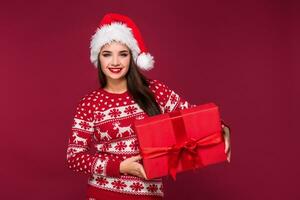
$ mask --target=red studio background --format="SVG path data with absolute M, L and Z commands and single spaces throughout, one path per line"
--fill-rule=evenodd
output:
M 265 0 L 257 1 L 157 1 L 120 0 L 110 1 L 0 1 L 1 43 L 0 47 L 1 81 L 1 160 L 0 199 L 75 199 L 84 199 L 87 180 L 88 176 L 71 171 L 66 166 L 66 149 L 75 107 L 80 98 L 89 91 L 98 87 L 97 71 L 89 61 L 89 43 L 99 21 L 106 12 L 118 12 L 130 16 L 138 24 L 149 50 L 156 59 L 155 68 L 145 75 L 161 80 L 192 103 L 198 104 L 212 101 L 219 104 L 224 120 L 232 126 L 232 163 L 211 166 L 195 173 L 183 173 L 178 175 L 175 183 L 169 178 L 164 178 L 166 199 L 241 200 L 265 199 L 280 200 L 285 199 L 292 200 L 300 199 L 299 186 L 300 173 L 299 146 L 300 133 L 296 123 L 299 119 L 299 113 L 295 106 L 299 99 L 299 53 L 299 36 L 300 4 L 296 1 Z

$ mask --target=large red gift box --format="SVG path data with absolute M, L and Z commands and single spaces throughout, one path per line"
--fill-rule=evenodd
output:
M 205 104 L 186 109 L 158 115 L 145 118 L 134 122 L 134 127 L 137 135 L 141 155 L 143 159 L 143 165 L 148 179 L 157 178 L 170 175 L 176 180 L 176 173 L 192 169 L 200 168 L 209 165 L 225 161 L 226 159 L 224 140 L 222 135 L 221 120 L 218 106 L 212 103 Z

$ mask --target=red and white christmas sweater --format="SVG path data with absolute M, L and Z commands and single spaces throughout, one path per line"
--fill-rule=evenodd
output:
M 149 117 L 138 105 L 129 94 L 127 91 L 121 94 L 111 93 L 99 88 L 84 96 L 80 101 L 77 106 L 71 133 L 68 143 L 67 154 L 67 166 L 71 169 L 77 172 L 81 172 L 89 175 L 88 185 L 108 191 L 137 195 L 149 195 L 159 197 L 164 197 L 162 178 L 147 180 L 134 176 L 121 174 L 119 170 L 120 162 L 125 159 L 139 154 L 138 141 L 133 128 L 133 121 Z M 165 113 L 180 109 L 190 108 L 197 105 L 189 103 L 168 87 L 163 83 L 157 80 L 149 80 L 149 87 L 154 94 L 155 98 L 159 105 L 162 113 Z M 97 153 L 91 153 L 92 144 L 95 148 Z

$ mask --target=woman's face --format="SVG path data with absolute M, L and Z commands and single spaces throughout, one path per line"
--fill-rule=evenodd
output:
M 129 48 L 125 45 L 119 42 L 114 41 L 110 43 L 105 45 L 104 45 L 100 51 L 99 56 L 100 63 L 101 65 L 101 69 L 109 81 L 110 78 L 111 79 L 123 79 L 125 76 L 129 68 L 130 62 L 130 55 Z

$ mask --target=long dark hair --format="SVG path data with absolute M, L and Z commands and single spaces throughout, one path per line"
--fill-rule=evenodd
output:
M 153 115 L 161 114 L 161 111 L 158 104 L 155 99 L 154 95 L 150 89 L 149 88 L 149 84 L 148 80 L 149 80 L 146 76 L 142 74 L 133 60 L 133 56 L 130 50 L 130 65 L 128 71 L 125 76 L 127 81 L 127 86 L 129 93 L 137 104 L 138 104 L 143 111 L 150 116 L 155 116 Z M 107 85 L 107 80 L 105 75 L 101 69 L 101 63 L 100 65 L 99 55 L 98 58 L 98 75 L 101 88 L 103 88 Z

